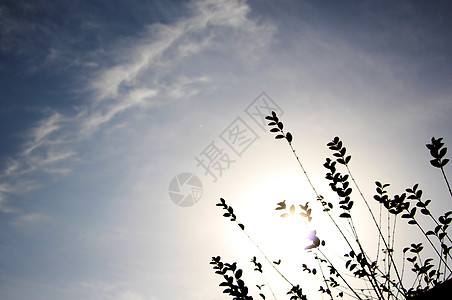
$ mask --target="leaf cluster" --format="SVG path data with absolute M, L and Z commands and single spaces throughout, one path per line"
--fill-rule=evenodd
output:
M 289 212 L 282 213 L 280 216 L 284 218 L 291 217 L 289 216 L 294 216 L 296 210 L 295 205 L 291 205 L 289 209 L 290 210 L 287 210 L 287 206 L 285 202 L 286 200 L 283 201 L 278 203 L 277 204 L 277 208 L 276 206 L 275 210 L 282 210 L 287 211 Z M 305 202 L 307 203 L 304 205 L 300 204 L 299 206 L 302 212 L 298 214 L 304 218 L 306 218 L 307 222 L 311 222 L 312 218 L 311 216 L 312 210 L 309 206 L 309 202 Z
M 222 207 L 222 208 L 227 211 L 223 214 L 223 217 L 231 219 L 229 220 L 237 223 L 239 227 L 243 230 L 245 230 L 245 226 L 242 224 L 237 222 L 236 214 L 235 216 L 234 211 L 232 207 L 227 205 L 224 199 L 222 198 L 220 198 L 220 203 L 217 203 L 216 206 L 218 206 Z
M 445 166 L 449 161 L 449 159 L 443 159 L 447 152 L 447 148 L 445 147 L 443 148 L 444 144 L 442 141 L 443 138 L 440 138 L 436 139 L 432 136 L 431 143 L 432 144 L 426 144 L 426 146 L 430 151 L 431 156 L 435 159 L 431 160 L 430 161 L 431 165 L 437 168 L 441 168 Z
M 270 121 L 267 125 L 271 127 L 270 132 L 277 133 L 277 134 L 274 139 L 285 139 L 290 143 L 292 142 L 293 138 L 292 134 L 290 132 L 284 133 L 283 129 L 284 127 L 283 123 L 280 121 L 275 112 L 276 111 L 272 111 L 271 115 L 265 117 L 265 119 Z
M 345 211 L 339 216 L 342 218 L 351 218 L 350 212 L 354 204 L 350 196 L 352 192 L 352 188 L 348 186 L 350 185 L 348 180 L 349 176 L 348 174 L 343 175 L 337 171 L 336 166 L 336 161 L 333 161 L 329 158 L 327 158 L 323 166 L 329 170 L 325 178 L 330 181 L 331 181 L 329 185 L 333 191 L 337 193 L 337 194 L 341 200 L 339 201 L 340 207 Z M 333 204 L 328 204 L 331 209 Z
M 224 281 L 218 285 L 221 287 L 226 287 L 223 291 L 223 293 L 226 293 L 233 297 L 234 300 L 253 300 L 252 296 L 248 296 L 248 288 L 244 282 L 241 278 L 243 273 L 242 269 L 237 269 L 237 263 L 235 262 L 231 264 L 229 263 L 223 263 L 220 256 L 215 256 L 217 257 L 212 257 L 211 265 L 214 265 L 212 269 L 216 270 L 215 273 L 223 276 Z M 233 274 L 228 276 L 228 273 Z

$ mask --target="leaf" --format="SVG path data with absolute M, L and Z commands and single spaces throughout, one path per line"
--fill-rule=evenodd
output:
M 290 210 L 290 214 L 293 215 L 295 211 L 295 206 L 293 205 L 291 205 Z
M 238 225 L 243 231 L 245 228 L 245 226 L 243 224 L 239 223 Z
M 338 217 L 345 218 L 351 218 L 351 215 L 347 213 L 343 213 Z
M 282 134 L 278 135 L 274 138 L 276 139 L 280 139 L 284 138 L 284 135 L 280 135 Z
M 435 160 L 431 160 L 430 162 L 432 166 L 439 168 L 441 168 L 441 166 L 438 159 L 433 159 Z
M 277 207 L 276 210 L 278 210 L 285 209 L 286 207 L 285 200 L 276 204 L 280 207 Z
M 289 132 L 286 133 L 286 138 L 289 143 L 291 143 L 293 139 L 292 134 Z
M 286 218 L 286 217 L 290 217 L 291 215 L 287 213 L 285 213 L 281 215 L 281 217 Z
M 270 129 L 270 132 L 277 132 L 281 131 L 277 128 L 274 128 Z
M 238 279 L 242 276 L 243 271 L 240 269 L 238 269 L 235 273 L 235 278 Z
M 277 117 L 276 112 L 274 111 L 272 111 L 272 116 L 275 120 Z
M 345 265 L 346 267 L 347 268 L 348 268 L 350 264 L 352 261 L 353 260 L 348 260 Z
M 429 215 L 430 213 L 431 212 L 427 209 L 423 208 L 422 210 L 421 208 L 421 213 L 425 215 Z
M 411 258 L 407 258 L 408 261 L 412 263 L 416 261 L 417 257 L 415 256 Z
M 412 225 L 416 225 L 418 223 L 414 220 L 410 220 L 409 222 L 408 220 L 408 224 Z

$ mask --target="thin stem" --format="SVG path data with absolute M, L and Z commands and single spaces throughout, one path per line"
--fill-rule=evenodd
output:
M 381 231 L 380 227 L 379 227 L 371 208 L 370 207 L 368 203 L 355 180 L 348 166 L 348 164 L 345 164 L 348 173 L 358 191 L 365 203 L 369 211 L 376 226 L 380 236 L 385 245 L 385 248 L 389 250 L 389 247 Z M 405 290 L 398 271 L 397 268 L 394 268 L 397 277 L 400 283 L 403 290 Z M 392 253 L 389 255 L 391 262 L 394 266 L 396 265 L 393 259 Z
M 329 295 L 331 299 L 332 300 L 333 300 L 332 295 L 332 293 L 327 280 L 324 274 L 323 269 L 319 260 L 317 260 L 321 274 L 324 282 L 327 288 L 327 292 Z
M 292 151 L 292 152 L 296 159 L 298 164 L 301 168 L 307 180 L 315 194 L 317 198 L 318 200 L 320 196 L 315 188 L 302 164 L 300 159 L 296 153 L 296 151 L 293 147 L 291 142 L 289 140 L 288 143 Z M 334 220 L 329 211 L 326 211 L 329 217 L 332 221 L 333 223 L 339 231 L 349 246 L 351 250 L 355 252 L 348 239 L 343 232 L 336 222 Z M 346 165 L 350 176 L 357 187 L 361 195 L 364 199 L 367 205 L 367 202 L 364 197 L 362 193 L 356 183 L 347 165 Z M 377 224 L 377 226 L 380 234 L 381 237 L 382 235 L 380 229 Z M 383 237 L 383 240 L 385 243 L 387 249 L 388 247 L 386 244 L 386 242 Z M 375 219 L 371 211 L 372 216 L 375 222 Z M 281 129 L 281 132 L 284 136 L 284 133 Z M 356 239 L 359 243 L 359 239 L 356 238 Z M 355 236 L 356 235 L 356 231 L 354 231 Z M 358 246 L 362 249 L 361 245 Z M 377 288 L 379 289 L 378 285 L 377 283 Z M 368 207 L 371 212 L 369 205 Z M 400 278 L 398 275 L 399 280 L 400 282 Z M 365 255 L 364 251 L 360 251 L 363 252 Z M 391 259 L 392 261 L 392 257 L 391 255 Z M 403 285 L 402 288 L 403 290 Z
M 441 255 L 438 251 L 429 237 L 424 230 L 417 221 L 414 220 L 414 218 L 412 218 L 416 223 L 416 224 L 426 238 L 428 242 L 429 242 L 431 246 L 437 254 L 439 257 L 439 259 L 445 263 L 445 265 L 449 271 L 450 272 L 452 272 L 452 271 L 443 259 Z M 409 213 L 408 209 L 406 209 L 408 212 Z
M 379 257 L 380 249 L 381 239 L 379 235 L 378 237 L 377 248 L 377 252 L 376 261 L 378 261 Z M 382 203 L 380 203 L 379 210 L 379 227 L 381 227 L 382 217 L 382 205 L 383 207 Z
M 442 172 L 442 174 L 446 183 L 447 186 L 450 194 L 452 197 L 452 192 L 451 187 L 449 183 L 443 167 L 442 165 L 441 168 L 440 168 Z
M 300 160 L 300 159 L 296 153 L 296 151 L 293 147 L 291 142 L 288 142 L 291 149 L 296 159 L 304 174 L 308 182 L 315 193 L 317 198 L 320 196 L 317 192 L 307 173 L 302 164 Z
M 274 293 L 272 288 L 271 287 L 264 274 L 262 273 L 261 273 L 263 277 L 266 284 L 270 290 L 270 291 L 272 294 L 274 299 L 277 300 L 277 299 Z
M 276 267 L 274 263 L 270 260 L 259 246 L 248 234 L 245 230 L 242 230 L 243 232 L 248 238 L 255 246 L 260 252 L 267 261 L 276 271 L 284 280 L 292 286 L 294 286 Z M 238 223 L 236 220 L 235 222 L 238 224 Z
M 341 279 L 347 286 L 349 289 L 350 290 L 354 293 L 357 298 L 362 300 L 360 296 L 357 293 L 349 284 L 336 268 L 334 266 L 331 262 L 321 250 L 322 249 L 317 248 L 320 253 L 321 253 L 323 257 L 336 271 L 338 275 Z

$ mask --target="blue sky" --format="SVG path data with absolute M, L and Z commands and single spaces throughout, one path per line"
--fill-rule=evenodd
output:
M 0 2 L 0 132 L 2 141 L 0 151 L 0 299 L 228 299 L 217 286 L 219 281 L 209 266 L 211 256 L 222 255 L 228 261 L 239 260 L 252 278 L 249 260 L 256 251 L 223 217 L 215 203 L 223 196 L 249 223 L 244 224 L 268 248 L 275 244 L 273 226 L 259 231 L 263 223 L 282 222 L 273 210 L 276 203 L 285 199 L 294 203 L 314 200 L 287 146 L 259 127 L 246 112 L 246 108 L 264 92 L 282 109 L 282 120 L 295 137 L 294 144 L 322 194 L 329 193 L 322 165 L 326 156 L 331 155 L 325 145 L 336 135 L 341 136 L 353 157 L 353 167 L 366 193 L 371 197 L 375 180 L 392 183 L 394 194 L 418 182 L 434 201 L 437 214 L 450 209 L 450 201 L 438 170 L 429 167 L 429 155 L 425 145 L 432 136 L 443 137 L 446 144 L 452 142 L 452 41 L 451 4 L 446 1 L 425 2 L 321 1 L 79 1 L 72 3 L 53 1 L 7 1 Z M 234 162 L 215 181 L 197 165 L 196 159 L 212 142 L 224 147 L 220 135 L 239 116 L 259 137 L 240 155 L 228 153 Z M 174 205 L 168 194 L 169 182 L 183 171 L 197 175 L 203 183 L 203 194 L 199 202 L 189 208 Z

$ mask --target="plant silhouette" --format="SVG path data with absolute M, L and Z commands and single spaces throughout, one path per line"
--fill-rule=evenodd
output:
M 344 262 L 336 263 L 326 253 L 327 241 L 319 237 L 316 230 L 311 231 L 308 237 L 310 244 L 303 249 L 312 255 L 318 266 L 314 268 L 302 263 L 299 270 L 320 280 L 318 292 L 330 299 L 340 299 L 346 296 L 355 299 L 422 299 L 441 289 L 450 289 L 452 272 L 450 264 L 452 241 L 448 235 L 447 231 L 452 220 L 452 211 L 445 212 L 436 218 L 429 208 L 433 200 L 423 198 L 423 193 L 417 182 L 402 193 L 389 196 L 388 189 L 391 184 L 375 181 L 375 195 L 369 200 L 361 190 L 351 170 L 350 163 L 352 158 L 340 137 L 335 137 L 326 145 L 332 152 L 332 157 L 326 159 L 323 165 L 326 170 L 325 178 L 330 188 L 339 200 L 336 205 L 318 193 L 293 145 L 294 137 L 285 127 L 274 111 L 266 117 L 271 132 L 275 134 L 275 139 L 287 142 L 296 161 L 308 182 L 322 208 L 320 213 L 324 213 L 329 221 L 332 229 L 336 231 L 348 247 L 342 255 Z M 235 299 L 254 299 L 243 279 L 243 271 L 237 267 L 237 263 L 222 262 L 221 256 L 213 256 L 211 263 L 216 273 L 223 277 L 220 287 L 226 287 L 223 291 Z M 295 284 L 286 277 L 279 268 L 288 259 L 270 260 L 260 246 L 246 232 L 244 224 L 238 222 L 234 209 L 226 203 L 226 199 L 220 198 L 220 202 L 216 204 L 224 210 L 223 216 L 236 224 L 256 248 L 263 258 L 288 285 L 287 298 L 291 300 L 309 298 L 303 293 L 301 284 Z M 354 209 L 356 200 L 362 202 L 368 210 L 370 223 L 378 232 L 377 255 L 371 256 L 355 225 L 356 216 Z M 395 256 L 396 226 L 404 221 L 423 236 L 423 241 L 409 244 L 401 252 L 402 262 L 397 265 Z M 447 149 L 441 138 L 431 137 L 431 143 L 426 145 L 432 157 L 431 165 L 440 170 L 448 191 L 452 198 L 452 193 L 445 169 L 449 161 L 446 157 Z M 276 210 L 280 212 L 280 216 L 284 218 L 295 216 L 302 218 L 309 224 L 315 216 L 309 202 L 288 206 L 284 200 L 276 203 Z M 265 283 L 255 286 L 260 299 L 266 299 L 265 291 L 270 292 L 275 300 L 275 294 L 265 276 L 263 267 L 255 255 L 251 260 L 255 271 L 261 275 Z M 380 211 L 375 211 L 371 208 L 370 201 L 377 201 Z M 424 251 L 425 247 L 430 247 L 435 256 L 430 258 Z M 407 278 L 406 265 L 411 265 L 412 276 Z M 427 229 L 421 219 L 428 219 L 432 227 Z M 368 288 L 364 289 L 357 287 L 357 281 L 363 282 Z M 387 218 L 387 228 L 383 228 L 382 217 Z

